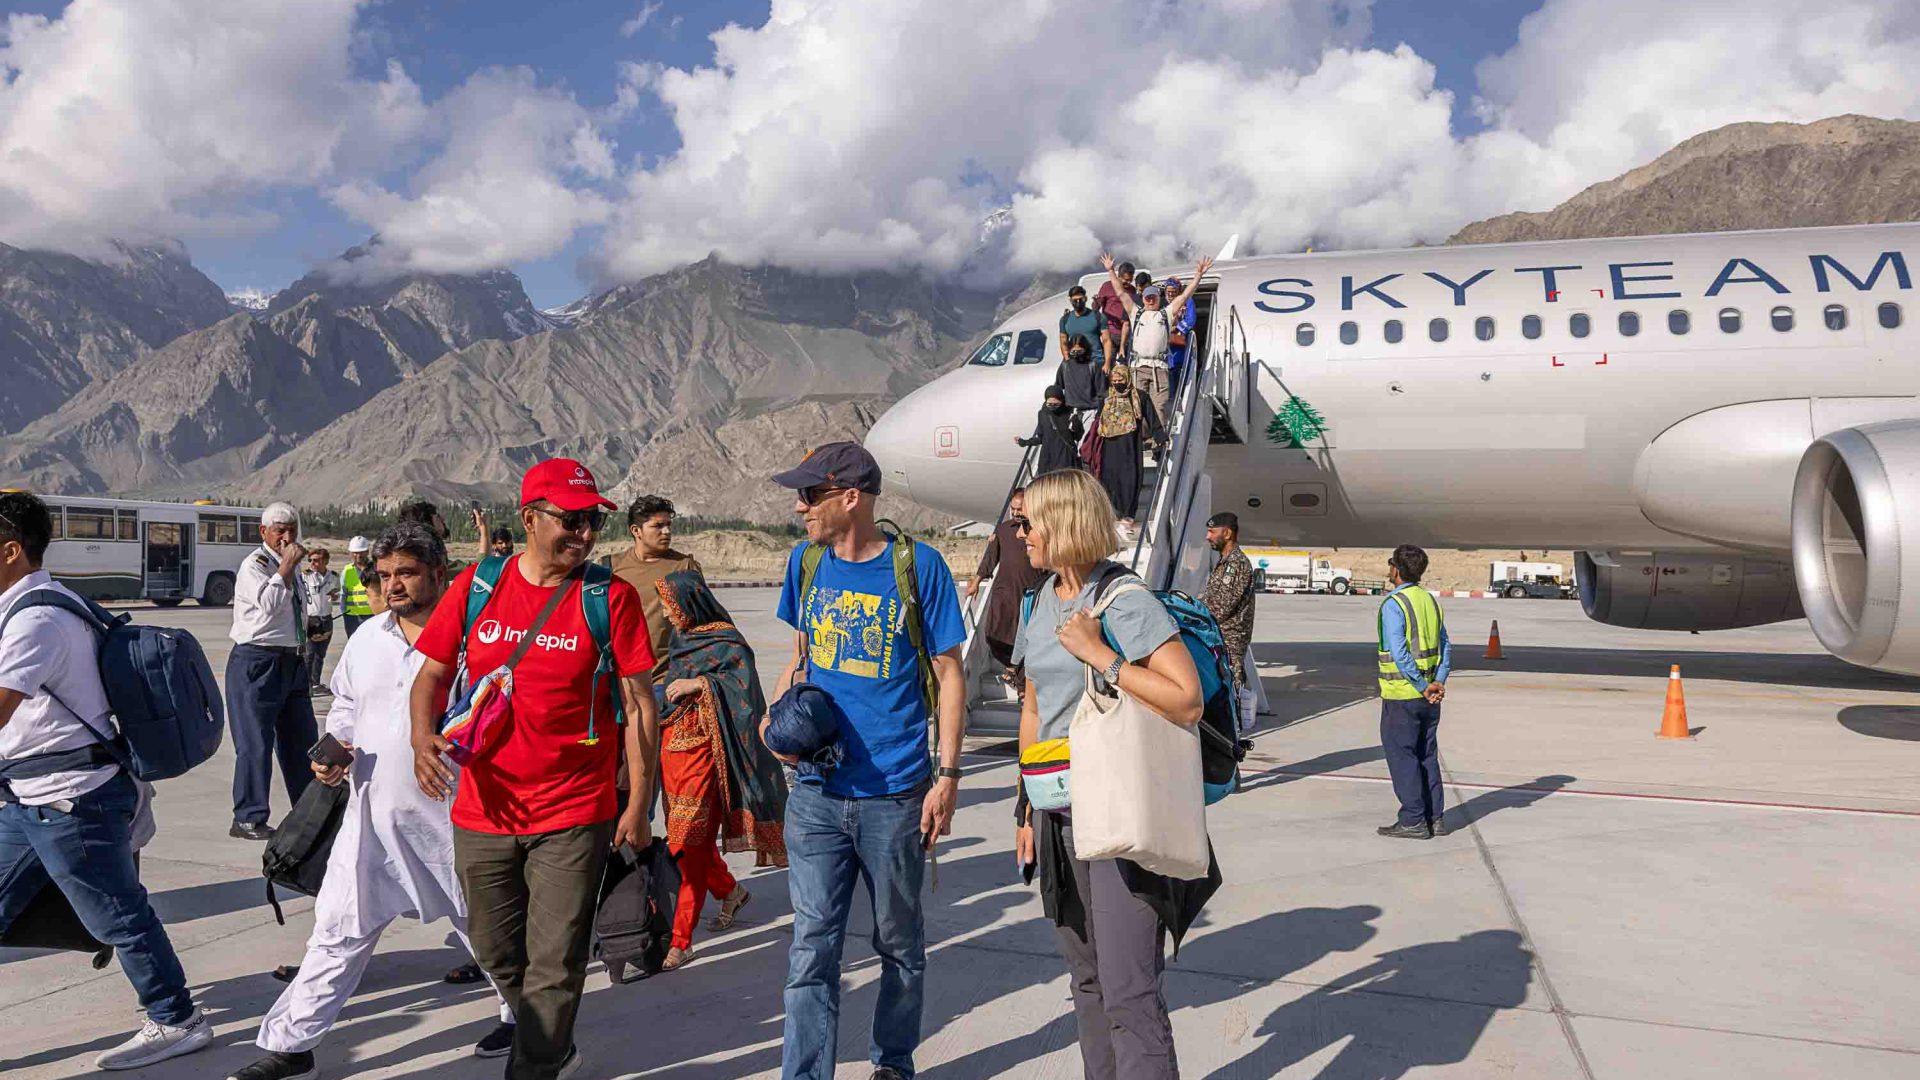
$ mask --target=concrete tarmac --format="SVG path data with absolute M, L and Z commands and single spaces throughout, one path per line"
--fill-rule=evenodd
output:
M 1446 603 L 1456 662 L 1440 736 L 1454 834 L 1426 842 L 1376 837 L 1394 809 L 1377 741 L 1372 598 L 1262 597 L 1255 650 L 1277 716 L 1266 718 L 1241 792 L 1209 811 L 1226 885 L 1168 970 L 1167 987 L 1184 1077 L 1481 1078 L 1908 1078 L 1920 1068 L 1920 682 L 1853 668 L 1824 654 L 1803 623 L 1694 636 L 1620 630 L 1587 623 L 1575 603 L 1462 599 Z M 1065 972 L 1035 891 L 1018 884 L 1009 842 L 1014 764 L 1004 740 L 970 740 L 960 814 L 927 903 L 930 954 L 920 1075 L 938 1080 L 1081 1075 Z M 160 786 L 158 837 L 142 858 L 147 883 L 219 1034 L 213 1049 L 144 1071 L 158 1079 L 219 1077 L 252 1059 L 258 1021 L 282 988 L 265 973 L 300 958 L 312 903 L 294 899 L 280 928 L 265 905 L 257 845 L 228 838 L 230 757 Z M 612 988 L 595 964 L 577 1030 L 589 1076 L 776 1077 L 790 918 L 783 870 L 743 876 L 755 898 L 732 933 L 700 935 L 690 967 L 637 984 Z M 461 957 L 443 927 L 401 921 L 390 929 L 364 984 L 318 1055 L 323 1076 L 495 1078 L 503 1065 L 468 1055 L 493 1020 L 490 994 L 438 981 Z M 138 1027 L 140 1017 L 118 965 L 96 973 L 79 954 L 0 953 L 0 1075 L 27 1080 L 88 1074 L 92 1056 Z M 863 899 L 849 932 L 838 1076 L 862 1080 L 878 970 Z M 774 590 L 731 590 L 722 595 L 757 648 L 769 683 L 792 648 L 792 633 L 773 620 Z M 1681 663 L 1694 740 L 1657 740 L 1669 663 Z M 190 626 L 224 666 L 226 613 L 188 607 L 139 617 Z M 1481 660 L 1491 618 L 1499 617 L 1508 660 Z

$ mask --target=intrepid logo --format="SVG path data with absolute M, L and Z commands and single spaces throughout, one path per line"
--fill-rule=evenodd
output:
M 479 624 L 475 632 L 476 639 L 483 644 L 493 644 L 501 638 L 502 626 L 498 620 L 488 619 Z
M 475 637 L 480 643 L 490 645 L 502 640 L 509 644 L 516 644 L 525 639 L 526 631 L 522 629 L 507 629 L 497 619 L 486 619 L 475 628 Z M 534 638 L 534 646 L 541 649 L 577 652 L 580 647 L 579 635 L 561 635 L 542 632 Z

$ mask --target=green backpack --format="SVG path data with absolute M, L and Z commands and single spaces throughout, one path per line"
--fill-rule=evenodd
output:
M 915 650 L 923 702 L 930 723 L 937 721 L 938 684 L 926 642 L 922 615 L 918 597 L 914 542 L 904 529 L 889 520 L 881 519 L 877 524 L 893 530 L 891 534 L 895 583 L 902 600 L 902 612 L 909 641 Z M 827 550 L 824 544 L 811 543 L 803 550 L 798 605 L 803 619 L 816 572 Z
M 598 696 L 603 678 L 611 682 L 617 682 L 612 651 L 610 605 L 608 590 L 614 577 L 609 567 L 596 563 L 587 563 L 582 566 L 581 598 L 585 622 L 598 654 L 591 697 L 588 734 L 585 743 L 591 745 L 598 741 L 593 710 L 597 710 Z M 466 636 L 492 598 L 496 586 L 511 556 L 489 555 L 476 564 L 466 603 L 461 640 L 463 670 Z M 615 724 L 625 724 L 623 700 L 619 688 L 615 684 L 612 695 Z

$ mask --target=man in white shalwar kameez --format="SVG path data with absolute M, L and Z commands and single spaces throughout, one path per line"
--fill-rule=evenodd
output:
M 425 923 L 445 918 L 467 948 L 465 901 L 456 875 L 448 804 L 424 796 L 414 778 L 408 698 L 423 657 L 412 645 L 446 587 L 447 555 L 441 538 L 420 525 L 398 524 L 383 533 L 372 550 L 388 610 L 369 619 L 348 641 L 331 682 L 334 700 L 324 729 L 353 750 L 353 763 L 345 768 L 313 768 L 320 783 L 351 783 L 349 800 L 314 908 L 314 928 L 296 975 L 266 1016 L 255 1042 L 270 1054 L 230 1075 L 229 1080 L 301 1080 L 319 1075 L 312 1052 L 331 1027 L 363 977 L 385 927 L 399 916 L 411 916 Z M 501 1024 L 475 1047 L 476 1056 L 503 1057 L 512 1045 L 512 1014 L 501 1002 Z

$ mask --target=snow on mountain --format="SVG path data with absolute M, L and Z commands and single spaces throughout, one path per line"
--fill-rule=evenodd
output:
M 235 309 L 256 312 L 264 312 L 270 305 L 275 292 L 269 290 L 265 290 L 255 286 L 250 286 L 224 293 L 226 298 Z

